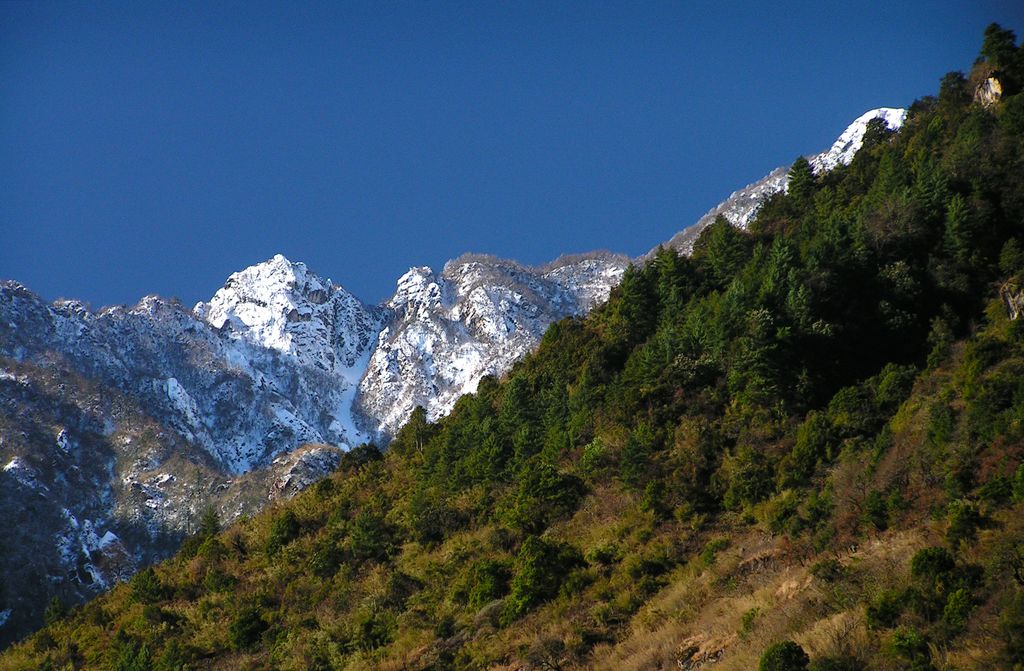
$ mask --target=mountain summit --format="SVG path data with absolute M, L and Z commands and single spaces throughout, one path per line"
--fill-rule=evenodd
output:
M 380 310 L 365 305 L 341 287 L 312 273 L 303 263 L 294 263 L 279 254 L 270 259 L 233 274 L 208 303 L 199 302 L 194 309 L 196 316 L 232 337 L 244 339 L 257 346 L 278 351 L 293 358 L 300 364 L 344 375 L 358 366 L 358 362 L 366 356 L 380 325 Z

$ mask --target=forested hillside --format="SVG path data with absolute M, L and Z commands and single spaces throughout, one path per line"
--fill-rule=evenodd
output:
M 582 319 L 567 319 L 549 328 L 539 348 L 502 380 L 487 378 L 436 424 L 418 410 L 383 454 L 370 445 L 349 452 L 338 472 L 291 501 L 223 531 L 212 515 L 177 556 L 69 614 L 52 603 L 47 628 L 0 656 L 0 669 L 576 669 L 806 669 L 1024 669 L 1024 324 L 1013 316 L 1024 301 L 1024 59 L 1012 33 L 992 25 L 971 71 L 943 76 L 938 95 L 915 100 L 901 132 L 874 123 L 853 163 L 816 176 L 804 158 L 792 165 L 788 191 L 766 202 L 748 233 L 718 221 L 701 235 L 690 258 L 662 250 L 646 266 L 630 268 L 607 304 Z

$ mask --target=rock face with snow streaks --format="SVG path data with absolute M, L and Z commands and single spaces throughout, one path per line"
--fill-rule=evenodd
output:
M 55 351 L 61 354 L 80 372 L 142 400 L 153 416 L 204 449 L 228 472 L 241 473 L 268 462 L 275 454 L 310 441 L 352 446 L 365 438 L 351 423 L 350 406 L 378 327 L 379 310 L 366 308 L 348 293 L 306 272 L 305 267 L 277 257 L 233 276 L 209 304 L 200 304 L 194 313 L 175 302 L 150 296 L 131 307 L 109 308 L 93 313 L 78 303 L 58 302 L 51 306 L 15 282 L 0 285 L 0 320 L 14 326 L 0 335 L 0 355 L 31 361 Z M 268 281 L 245 284 L 245 277 L 261 277 Z
M 560 260 L 542 268 L 527 268 L 516 263 L 487 256 L 468 255 L 447 263 L 440 274 L 425 266 L 411 269 L 399 279 L 396 292 L 386 305 L 392 315 L 379 340 L 360 385 L 356 406 L 371 428 L 385 437 L 397 430 L 416 406 L 423 406 L 431 420 L 449 412 L 460 395 L 473 392 L 484 375 L 500 375 L 537 344 L 548 326 L 557 319 L 584 313 L 608 296 L 629 263 L 628 258 L 609 254 L 592 254 Z
M 278 351 L 300 364 L 327 372 L 344 374 L 357 368 L 379 331 L 380 311 L 366 306 L 342 288 L 310 272 L 303 263 L 292 263 L 279 254 L 270 260 L 233 274 L 208 303 L 199 303 L 194 311 L 197 316 L 234 339 L 243 339 L 255 345 Z

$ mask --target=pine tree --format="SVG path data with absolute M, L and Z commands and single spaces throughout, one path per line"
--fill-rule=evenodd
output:
M 1016 36 L 1012 30 L 1004 29 L 997 23 L 992 23 L 985 29 L 981 53 L 994 68 L 1005 68 L 1014 65 L 1017 53 L 1016 42 Z
M 742 233 L 735 228 L 724 216 L 719 215 L 714 222 L 703 231 L 694 246 L 694 259 L 705 263 L 709 271 L 710 278 L 716 286 L 723 287 L 732 279 L 745 262 L 748 255 L 747 244 Z
M 970 234 L 968 217 L 969 213 L 966 202 L 962 195 L 956 193 L 950 200 L 947 207 L 944 238 L 943 242 L 945 252 L 959 262 L 966 262 L 970 253 Z
M 793 164 L 788 174 L 787 189 L 789 194 L 800 201 L 806 201 L 813 193 L 815 182 L 815 176 L 811 167 L 807 159 L 803 157 L 799 157 Z

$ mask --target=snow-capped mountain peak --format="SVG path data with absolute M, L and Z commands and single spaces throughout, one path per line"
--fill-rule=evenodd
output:
M 897 108 L 877 108 L 864 113 L 848 126 L 827 151 L 812 157 L 811 162 L 813 168 L 816 173 L 828 172 L 840 165 L 848 165 L 862 145 L 865 132 L 870 121 L 877 118 L 883 120 L 888 128 L 895 130 L 900 128 L 906 120 L 907 109 Z
M 295 358 L 301 364 L 329 371 L 353 368 L 373 341 L 379 321 L 377 311 L 366 306 L 342 288 L 308 270 L 305 264 L 292 262 L 279 254 L 268 260 L 232 274 L 208 303 L 198 303 L 194 310 L 195 315 L 229 335 Z
M 442 299 L 442 290 L 439 278 L 429 266 L 420 266 L 411 268 L 397 280 L 395 293 L 385 305 L 400 315 L 405 315 L 408 309 L 424 309 L 435 305 L 439 305 Z

